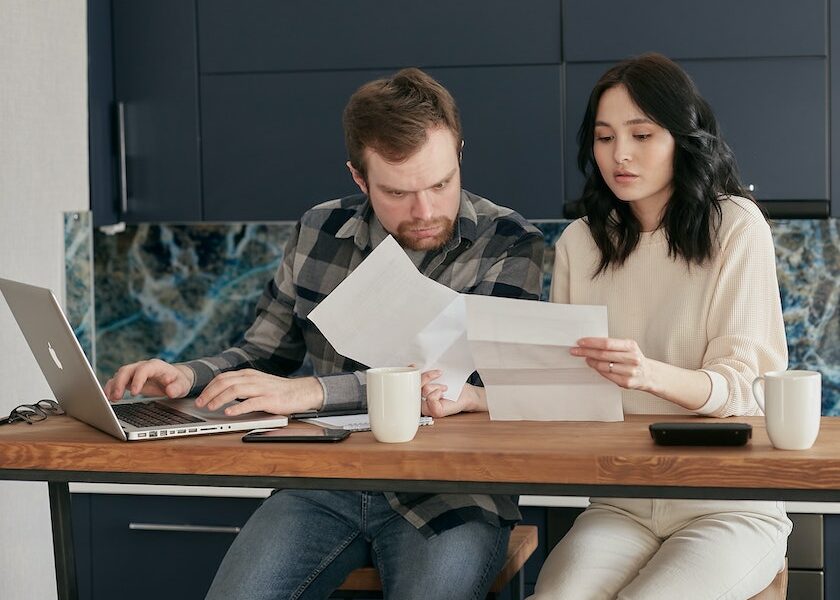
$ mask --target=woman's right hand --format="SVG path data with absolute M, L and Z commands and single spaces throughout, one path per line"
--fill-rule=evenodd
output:
M 484 388 L 465 384 L 462 391 L 457 400 L 453 401 L 448 399 L 444 395 L 447 389 L 445 385 L 434 383 L 442 374 L 438 369 L 421 374 L 421 396 L 422 400 L 421 411 L 423 415 L 440 418 L 461 412 L 487 412 L 486 394 Z
M 120 401 L 127 389 L 131 395 L 158 396 L 165 396 L 169 398 L 178 398 L 186 396 L 194 382 L 194 375 L 191 369 L 183 365 L 173 365 L 158 359 L 151 359 L 122 366 L 106 384 L 104 390 L 106 397 L 112 402 Z

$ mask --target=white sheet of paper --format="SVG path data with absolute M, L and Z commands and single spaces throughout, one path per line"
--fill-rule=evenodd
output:
M 421 274 L 395 240 L 390 235 L 309 314 L 310 318 L 340 354 L 370 367 L 406 366 L 413 363 L 423 370 L 442 369 L 443 375 L 437 382 L 448 386 L 447 397 L 456 399 L 470 374 L 475 370 L 465 334 L 465 305 L 461 294 Z
M 583 358 L 571 356 L 568 351 L 582 337 L 608 337 L 607 311 L 605 306 L 566 305 L 533 301 L 466 295 L 467 336 L 474 362 L 484 382 L 491 420 L 540 420 L 623 421 L 623 412 L 620 389 L 587 366 Z
M 365 365 L 378 367 L 416 365 L 423 370 L 440 369 L 444 375 L 437 381 L 449 387 L 445 397 L 456 400 L 468 376 L 478 367 L 485 385 L 492 420 L 624 420 L 619 388 L 590 369 L 582 358 L 570 356 L 569 350 L 580 337 L 607 337 L 607 314 L 605 306 L 579 306 L 461 294 L 420 274 L 397 242 L 390 235 L 308 315 L 339 353 Z

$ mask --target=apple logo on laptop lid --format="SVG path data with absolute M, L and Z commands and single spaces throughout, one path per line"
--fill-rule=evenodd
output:
M 53 361 L 60 370 L 63 370 L 63 366 L 56 352 L 48 340 L 48 350 L 51 357 Z

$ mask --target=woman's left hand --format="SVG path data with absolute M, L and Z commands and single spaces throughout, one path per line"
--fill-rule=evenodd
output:
M 576 346 L 571 349 L 570 353 L 575 356 L 584 357 L 588 365 L 597 371 L 603 376 L 623 388 L 649 391 L 653 390 L 652 362 L 644 356 L 635 340 L 627 339 L 589 337 L 579 339 Z

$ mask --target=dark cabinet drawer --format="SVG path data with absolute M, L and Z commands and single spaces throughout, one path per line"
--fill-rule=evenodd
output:
M 73 516 L 84 521 L 84 513 L 89 511 L 88 535 L 75 539 L 78 564 L 80 590 L 89 590 L 91 599 L 144 599 L 149 597 L 190 599 L 203 599 L 222 559 L 237 531 L 262 501 L 257 499 L 151 496 L 96 495 L 73 495 Z
M 202 99 L 204 218 L 211 221 L 238 220 L 297 220 L 304 211 L 319 202 L 357 191 L 347 170 L 341 116 L 345 102 L 360 84 L 386 74 L 383 70 L 202 76 Z M 444 68 L 428 69 L 453 93 L 463 116 L 464 135 L 463 184 L 469 190 L 516 209 L 529 218 L 558 218 L 562 216 L 562 176 L 561 73 L 558 65 L 547 66 Z
M 788 58 L 783 59 L 707 60 L 681 62 L 716 113 L 724 135 L 734 152 L 740 168 L 743 181 L 754 186 L 754 194 L 761 201 L 788 200 L 828 200 L 828 165 L 827 148 L 828 124 L 826 58 Z M 567 201 L 576 199 L 581 194 L 583 179 L 577 169 L 577 133 L 591 88 L 611 63 L 567 64 L 565 156 Z
M 629 4 L 621 0 L 577 1 L 564 1 L 563 30 L 564 61 L 612 61 L 649 51 L 657 51 L 676 59 L 696 58 L 701 59 L 733 57 L 827 56 L 827 0 L 753 0 L 733 2 L 726 0 L 708 0 L 704 2 L 678 2 L 659 0 Z
M 344 0 L 321 0 L 317 2 L 200 0 L 198 9 L 200 66 L 203 73 L 264 72 L 322 69 L 363 69 L 392 68 L 406 65 L 423 66 L 486 65 L 558 63 L 560 59 L 560 0 L 529 0 L 527 10 L 510 0 L 470 0 L 466 1 L 428 0 L 421 2 L 374 0 L 351 2 Z
M 824 575 L 822 571 L 809 571 L 789 570 L 788 575 L 788 581 L 787 598 L 794 600 L 821 600 L 835 597 L 825 594 L 824 581 Z
M 788 566 L 790 570 L 821 570 L 825 568 L 824 551 L 824 516 L 820 514 L 788 514 L 793 524 L 793 529 L 788 539 Z
M 204 598 L 214 575 L 238 528 L 242 526 L 261 503 L 262 499 L 88 494 L 73 494 L 72 503 L 75 549 L 80 598 L 92 600 L 107 599 L 159 598 L 198 599 Z M 522 507 L 523 523 L 536 525 L 539 529 L 538 547 L 525 566 L 525 583 L 531 590 L 544 560 L 550 550 L 546 537 L 546 509 L 541 507 Z M 508 598 L 506 591 L 499 600 Z

